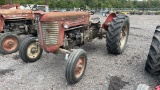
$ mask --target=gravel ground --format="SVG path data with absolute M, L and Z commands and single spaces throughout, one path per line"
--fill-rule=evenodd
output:
M 82 80 L 78 83 L 74 85 L 67 85 L 65 77 L 65 70 L 66 62 L 63 55 L 59 55 L 49 54 L 43 52 L 41 59 L 34 63 L 30 63 L 26 64 L 19 58 L 18 52 L 13 54 L 2 56 L 4 55 L 0 55 L 0 90 L 60 90 L 109 90 L 108 87 L 111 86 L 115 86 L 114 82 L 122 86 L 117 90 L 136 90 L 137 86 L 141 83 L 146 84 L 151 86 L 152 88 L 158 84 L 157 77 L 153 77 L 148 74 L 144 71 L 144 67 L 149 49 L 153 34 L 156 26 L 160 24 L 160 20 L 159 16 L 135 15 L 130 17 L 130 23 L 131 27 L 130 29 L 130 33 L 126 49 L 121 55 L 112 55 L 107 53 L 105 39 L 100 40 L 96 39 L 91 42 L 86 44 L 82 47 L 87 53 L 89 59 L 86 71 L 84 76 Z M 101 17 L 103 22 L 105 18 L 100 15 L 94 15 Z

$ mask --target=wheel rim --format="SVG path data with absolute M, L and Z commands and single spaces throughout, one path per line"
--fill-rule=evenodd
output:
M 4 39 L 2 45 L 3 45 L 3 49 L 10 52 L 15 50 L 18 46 L 18 42 L 17 38 L 13 37 L 8 37 Z
M 85 67 L 85 62 L 86 64 L 85 59 L 84 57 L 80 57 L 76 65 L 75 70 L 75 74 L 76 78 L 78 78 L 83 74 Z
M 128 26 L 126 25 L 124 26 L 123 27 L 120 34 L 120 48 L 123 49 L 126 43 L 127 38 L 128 34 Z
M 37 46 L 35 42 L 34 42 L 30 44 L 27 49 L 27 54 L 29 58 L 33 59 L 37 57 L 38 57 L 38 56 L 40 53 L 40 47 L 38 45 Z

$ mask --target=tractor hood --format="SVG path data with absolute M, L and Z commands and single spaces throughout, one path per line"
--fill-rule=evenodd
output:
M 50 13 L 46 13 L 42 16 L 41 21 L 51 21 L 55 20 L 53 21 L 57 20 L 56 21 L 68 19 L 73 19 L 74 18 L 81 17 L 86 18 L 84 17 L 89 17 L 89 13 L 85 12 L 48 12 Z
M 89 23 L 90 14 L 86 12 L 48 12 L 50 13 L 46 13 L 41 16 L 40 21 L 43 22 L 55 22 L 55 21 L 60 23 L 63 24 L 67 24 L 68 28 L 71 27 L 77 26 L 80 25 L 88 25 Z M 61 24 L 60 26 L 62 26 Z
M 88 19 L 89 21 L 90 14 L 86 12 L 48 12 L 50 13 L 46 13 L 41 17 L 41 21 L 62 21 L 71 19 L 75 19 L 79 18 Z
M 6 19 L 17 19 L 22 18 L 29 19 L 33 19 L 34 18 L 33 11 L 29 10 L 15 9 L 0 9 L 0 16 L 1 14 L 3 18 Z

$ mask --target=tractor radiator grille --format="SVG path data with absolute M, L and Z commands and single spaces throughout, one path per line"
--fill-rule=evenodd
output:
M 43 36 L 44 43 L 47 45 L 57 45 L 58 43 L 58 39 L 59 31 L 58 22 L 42 22 L 42 26 Z

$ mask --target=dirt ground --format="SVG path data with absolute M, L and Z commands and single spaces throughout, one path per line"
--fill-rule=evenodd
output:
M 58 55 L 50 54 L 43 52 L 41 59 L 36 62 L 32 63 L 24 63 L 20 58 L 18 52 L 13 54 L 7 55 L 0 55 L 0 90 L 135 90 L 140 83 L 149 85 L 153 88 L 154 86 L 159 85 L 157 77 L 154 77 L 144 71 L 144 68 L 147 56 L 154 31 L 157 25 L 160 25 L 160 16 L 152 15 L 130 15 L 130 32 L 128 41 L 127 46 L 124 52 L 120 55 L 112 55 L 107 53 L 106 47 L 106 43 L 105 39 L 100 40 L 96 39 L 92 42 L 88 43 L 82 47 L 87 53 L 88 57 L 88 63 L 86 71 L 84 76 L 82 80 L 78 83 L 74 85 L 67 85 L 65 77 L 65 72 L 66 62 L 63 55 Z M 101 17 L 101 21 L 103 22 L 105 18 L 100 15 L 93 15 L 96 16 Z

